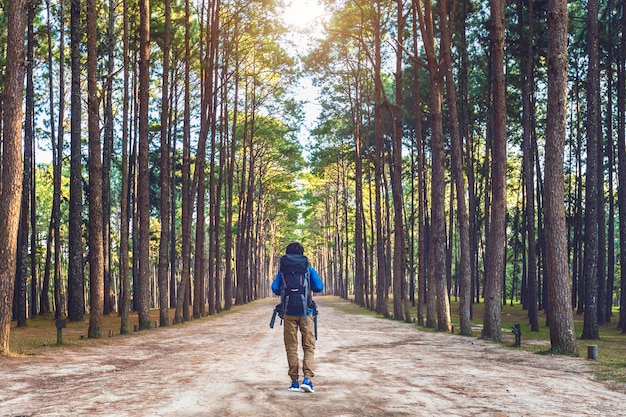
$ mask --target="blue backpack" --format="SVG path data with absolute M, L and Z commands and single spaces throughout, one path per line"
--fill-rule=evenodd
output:
M 300 315 L 306 315 L 309 309 L 313 307 L 310 286 L 310 276 L 308 268 L 309 265 L 308 260 L 304 255 L 290 254 L 286 254 L 281 257 L 280 264 L 280 271 L 282 278 L 281 292 L 282 310 L 284 314 L 297 316 Z

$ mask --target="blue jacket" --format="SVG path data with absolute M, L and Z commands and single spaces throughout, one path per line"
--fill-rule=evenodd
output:
M 310 287 L 312 292 L 319 292 L 323 291 L 324 287 L 323 282 L 317 272 L 313 267 L 309 266 L 308 265 L 308 269 L 310 278 Z M 276 275 L 271 287 L 274 294 L 279 295 L 281 291 L 282 279 L 280 271 Z M 307 315 L 313 313 L 313 310 L 309 309 Z

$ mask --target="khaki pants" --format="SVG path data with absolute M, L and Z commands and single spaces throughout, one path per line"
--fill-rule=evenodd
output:
M 314 332 L 314 320 L 312 315 L 304 316 L 294 316 L 284 315 L 284 342 L 286 350 L 289 368 L 288 374 L 291 378 L 292 382 L 298 380 L 299 371 L 298 348 L 298 329 L 300 330 L 304 355 L 302 365 L 304 376 L 310 378 L 314 376 L 313 368 L 314 364 L 315 337 Z

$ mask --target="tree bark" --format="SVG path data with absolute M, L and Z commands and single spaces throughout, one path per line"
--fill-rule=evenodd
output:
M 598 29 L 598 0 L 590 0 L 588 7 L 588 68 L 587 91 L 587 149 L 585 195 L 585 222 L 584 255 L 585 309 L 582 339 L 599 339 L 598 318 L 598 290 L 599 286 L 598 277 L 599 235 L 599 210 L 603 210 L 599 204 L 600 193 L 598 187 L 598 179 L 600 175 L 598 148 L 600 123 L 599 82 Z
M 115 310 L 115 288 L 111 271 L 111 159 L 113 155 L 114 130 L 113 101 L 113 80 L 115 69 L 115 14 L 116 0 L 109 0 L 108 8 L 107 37 L 107 48 L 108 52 L 107 63 L 107 78 L 105 100 L 103 145 L 102 166 L 102 196 L 103 226 L 102 230 L 103 240 L 104 289 L 103 314 L 107 315 Z
M 620 249 L 620 265 L 626 265 L 626 42 L 621 42 L 620 46 L 617 72 L 618 80 L 617 88 L 618 94 L 617 110 L 618 114 L 617 124 L 618 182 L 619 233 Z M 626 291 L 620 291 L 620 309 L 618 326 L 622 328 L 622 332 L 626 334 Z M 622 39 L 626 38 L 626 4 L 620 1 L 621 7 L 621 31 Z M 626 288 L 626 268 L 620 268 L 620 282 L 621 288 Z
M 84 273 L 82 219 L 82 208 L 83 204 L 82 189 L 82 168 L 83 164 L 81 150 L 81 109 L 82 105 L 81 94 L 81 50 L 80 46 L 81 36 L 81 0 L 72 0 L 70 13 L 71 61 L 71 145 L 70 178 L 69 241 L 68 290 L 68 317 L 70 321 L 82 321 L 84 317 Z
M 523 40 L 524 51 L 522 95 L 522 104 L 523 114 L 522 118 L 523 130 L 523 181 L 525 194 L 524 209 L 524 220 L 527 249 L 527 293 L 523 300 L 525 306 L 528 310 L 528 317 L 532 332 L 539 332 L 538 317 L 538 284 L 535 227 L 535 196 L 534 157 L 533 135 L 534 125 L 534 110 L 533 101 L 534 93 L 533 89 L 534 81 L 534 50 L 533 46 L 534 38 L 534 22 L 533 1 L 528 1 L 528 11 L 524 13 L 524 2 L 520 0 L 518 4 L 518 17 L 521 29 L 524 25 L 524 16 L 528 16 L 527 31 L 520 30 L 520 35 Z
M 150 47 L 150 6 L 148 0 L 139 0 L 140 17 L 139 38 L 140 36 L 139 63 L 139 143 L 138 166 L 138 192 L 139 238 L 138 253 L 139 269 L 136 299 L 136 306 L 138 313 L 139 329 L 142 330 L 151 328 L 150 313 L 150 260 L 149 253 L 150 231 L 149 173 L 149 122 L 148 117 L 149 105 Z
M 129 330 L 130 290 L 129 238 L 129 196 L 130 192 L 129 181 L 129 161 L 128 152 L 129 120 L 129 75 L 130 71 L 129 44 L 129 29 L 128 4 L 127 0 L 123 0 L 123 56 L 124 68 L 123 81 L 124 85 L 123 92 L 123 100 L 122 141 L 121 178 L 120 224 L 120 309 L 119 307 L 121 320 L 120 329 L 120 334 L 127 334 Z
M 450 133 L 452 168 L 456 190 L 457 212 L 457 220 L 459 229 L 460 259 L 459 279 L 460 285 L 460 302 L 459 306 L 460 320 L 460 334 L 472 336 L 471 317 L 471 263 L 469 231 L 469 223 L 465 199 L 466 191 L 461 148 L 462 148 L 462 141 L 459 130 L 459 119 L 457 109 L 456 89 L 452 73 L 451 41 L 452 35 L 446 2 L 439 2 L 440 17 L 442 68 L 445 75 L 448 108 L 450 116 Z M 452 10 L 456 11 L 456 0 L 452 5 Z
M 501 342 L 502 279 L 504 271 L 506 204 L 506 109 L 504 71 L 504 28 L 505 24 L 504 7 L 504 0 L 490 0 L 491 18 L 492 107 L 492 132 L 493 142 L 491 152 L 492 157 L 491 184 L 491 214 L 486 253 L 487 257 L 485 275 L 485 303 L 484 324 L 482 337 L 497 342 Z
M 577 353 L 573 322 L 568 273 L 567 246 L 564 201 L 563 159 L 565 139 L 567 91 L 567 25 L 568 19 L 567 0 L 549 0 L 548 9 L 548 84 L 547 123 L 545 153 L 545 202 L 546 276 L 549 302 L 548 317 L 550 328 L 551 349 L 554 353 L 573 354 Z
M 407 299 L 408 292 L 406 278 L 405 239 L 403 215 L 404 209 L 402 178 L 403 117 L 402 110 L 402 78 L 403 74 L 402 63 L 402 49 L 398 47 L 396 55 L 395 88 L 395 106 L 392 115 L 394 119 L 392 157 L 392 190 L 394 221 L 393 225 L 394 233 L 393 278 L 394 310 L 394 318 L 398 320 L 405 320 L 410 321 L 410 314 L 408 310 Z M 404 5 L 403 0 L 397 0 L 398 43 L 403 45 L 403 33 L 405 29 Z
M 3 266 L 0 270 L 0 355 L 5 355 L 9 353 L 9 341 L 11 321 L 11 311 L 16 264 L 17 237 L 19 223 L 23 168 L 21 159 L 22 137 L 22 106 L 24 74 L 26 66 L 23 47 L 26 21 L 26 0 L 15 0 L 8 3 L 7 17 L 8 21 L 3 114 L 2 171 L 0 198 L 0 230 L 0 242 L 4 242 L 0 247 L 0 262 Z
M 169 252 L 170 230 L 170 157 L 168 136 L 169 104 L 169 90 L 170 52 L 171 0 L 164 0 L 165 15 L 163 58 L 163 68 L 162 79 L 160 133 L 160 180 L 161 192 L 160 201 L 161 229 L 159 247 L 158 274 L 159 302 L 159 325 L 163 327 L 169 325 L 168 284 L 168 270 L 170 266 Z
M 442 112 L 442 85 L 443 81 L 438 59 L 435 50 L 435 38 L 432 5 L 430 0 L 425 0 L 423 12 L 418 6 L 418 11 L 427 59 L 430 84 L 430 119 L 432 135 L 431 208 L 431 224 L 428 234 L 429 244 L 427 290 L 428 303 L 427 326 L 435 324 L 432 314 L 436 313 L 436 326 L 438 330 L 451 331 L 450 310 L 446 277 L 446 269 L 445 260 L 446 254 L 445 209 L 445 160 Z M 432 311 L 433 304 L 437 311 Z
M 88 334 L 89 338 L 101 338 L 101 333 L 104 305 L 104 271 L 103 218 L 102 183 L 103 177 L 102 172 L 101 145 L 99 121 L 99 103 L 97 79 L 97 20 L 98 12 L 96 0 L 87 0 L 87 13 L 88 87 L 88 125 L 89 147 L 89 255 L 90 277 L 90 316 Z

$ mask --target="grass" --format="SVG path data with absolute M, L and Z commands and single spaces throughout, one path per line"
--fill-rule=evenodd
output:
M 11 325 L 10 342 L 11 354 L 16 356 L 25 355 L 36 355 L 43 354 L 50 349 L 69 348 L 78 348 L 107 343 L 117 337 L 135 337 L 142 332 L 135 331 L 138 324 L 138 317 L 136 312 L 130 312 L 129 317 L 128 334 L 120 335 L 120 315 L 114 313 L 104 316 L 101 331 L 101 339 L 87 338 L 89 325 L 89 315 L 85 315 L 84 320 L 79 322 L 66 321 L 66 328 L 62 329 L 62 345 L 57 345 L 57 330 L 53 316 L 40 316 L 28 319 L 26 327 L 17 327 L 14 320 Z M 159 330 L 159 309 L 151 309 L 151 328 Z M 231 310 L 221 312 L 220 315 L 233 313 L 241 310 L 243 306 L 233 306 Z M 174 322 L 175 309 L 169 309 L 169 324 Z M 208 316 L 196 320 L 207 320 L 217 316 Z
M 577 349 L 581 358 L 587 358 L 587 346 L 592 345 L 598 345 L 598 361 L 589 361 L 596 377 L 601 380 L 626 383 L 626 336 L 617 326 L 620 311 L 614 310 L 611 319 L 611 323 L 599 327 L 600 340 L 581 340 L 584 316 L 574 314 L 574 321 Z M 501 325 L 503 330 L 502 341 L 502 347 L 527 350 L 539 354 L 548 354 L 551 347 L 549 329 L 546 325 L 546 320 L 544 311 L 539 311 L 539 332 L 531 332 L 528 320 L 528 314 L 519 303 L 515 303 L 511 306 L 509 302 L 503 309 Z M 473 304 L 473 314 L 472 325 L 475 337 L 481 337 L 482 321 L 484 310 L 484 303 Z M 351 303 L 340 308 L 349 313 L 356 313 L 381 316 Z M 451 306 L 452 324 L 454 328 L 459 329 L 458 301 L 452 299 Z M 520 324 L 521 334 L 521 347 L 514 347 L 515 338 L 511 330 L 515 324 Z M 411 307 L 411 315 L 414 319 L 417 315 L 417 307 Z M 436 331 L 419 325 L 419 330 L 428 331 Z M 393 301 L 390 299 L 389 312 L 393 311 Z
M 584 318 L 582 314 L 573 313 L 575 333 L 577 338 L 576 343 L 579 357 L 587 358 L 587 346 L 592 345 L 598 345 L 598 361 L 589 361 L 598 379 L 626 383 L 626 336 L 617 325 L 619 317 L 619 311 L 615 310 L 610 318 L 612 322 L 599 327 L 600 340 L 583 340 L 579 338 L 582 334 Z M 513 305 L 503 306 L 502 317 L 502 328 L 506 330 L 503 334 L 503 345 L 512 347 L 514 342 L 514 336 L 510 331 L 515 323 L 519 323 L 521 330 L 521 349 L 527 350 L 537 353 L 548 353 L 550 347 L 550 338 L 549 329 L 546 325 L 546 317 L 543 311 L 539 311 L 539 332 L 531 332 L 527 313 L 518 302 Z M 474 305 L 474 318 L 472 322 L 478 324 L 482 322 L 484 303 Z

